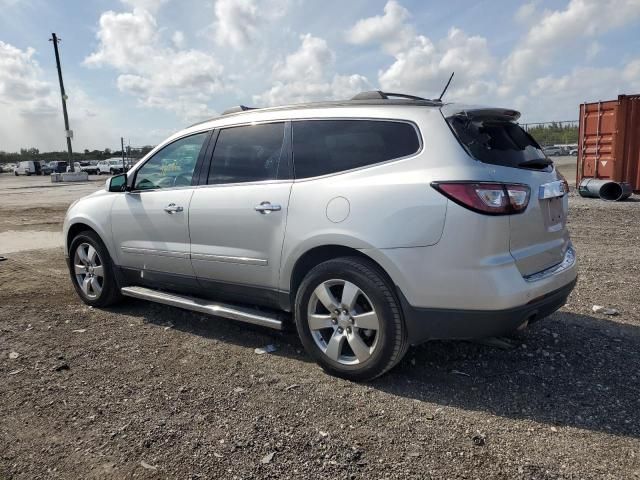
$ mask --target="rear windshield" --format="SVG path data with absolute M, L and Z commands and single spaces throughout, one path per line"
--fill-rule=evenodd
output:
M 447 119 L 448 122 L 458 139 L 472 157 L 486 163 L 510 167 L 546 169 L 550 162 L 536 141 L 524 130 L 518 124 L 505 120 L 483 119 L 475 119 L 461 115 L 457 115 Z

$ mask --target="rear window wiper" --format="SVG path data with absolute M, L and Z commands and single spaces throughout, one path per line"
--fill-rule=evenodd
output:
M 537 159 L 532 159 L 523 161 L 518 163 L 518 167 L 531 168 L 545 168 L 553 164 L 551 160 L 547 158 L 541 158 Z

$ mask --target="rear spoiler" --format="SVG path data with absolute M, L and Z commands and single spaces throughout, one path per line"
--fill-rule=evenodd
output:
M 445 118 L 450 118 L 456 116 L 461 116 L 480 120 L 485 119 L 501 120 L 514 122 L 518 120 L 521 115 L 518 111 L 511 109 L 466 105 L 446 104 L 441 107 L 441 112 Z

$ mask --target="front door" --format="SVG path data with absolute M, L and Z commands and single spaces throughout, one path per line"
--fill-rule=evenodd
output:
M 276 298 L 282 248 L 285 230 L 290 190 L 288 135 L 285 135 L 285 121 L 227 128 L 220 130 L 216 143 L 206 184 L 195 190 L 190 206 L 189 221 L 191 244 L 191 261 L 198 280 L 210 296 L 237 301 L 271 303 Z
M 136 171 L 131 191 L 118 196 L 112 206 L 112 229 L 119 264 L 139 276 L 141 283 L 172 283 L 180 284 L 182 280 L 195 283 L 194 275 L 189 256 L 188 207 L 194 192 L 192 181 L 198 158 L 209 134 L 204 132 L 176 140 L 160 150 Z

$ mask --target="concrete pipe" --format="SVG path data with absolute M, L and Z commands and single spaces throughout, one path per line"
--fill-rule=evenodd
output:
M 580 196 L 585 197 L 600 198 L 606 201 L 619 201 L 627 199 L 632 193 L 632 188 L 630 184 L 623 182 L 617 182 L 605 179 L 601 179 L 585 178 L 580 182 L 578 190 Z

